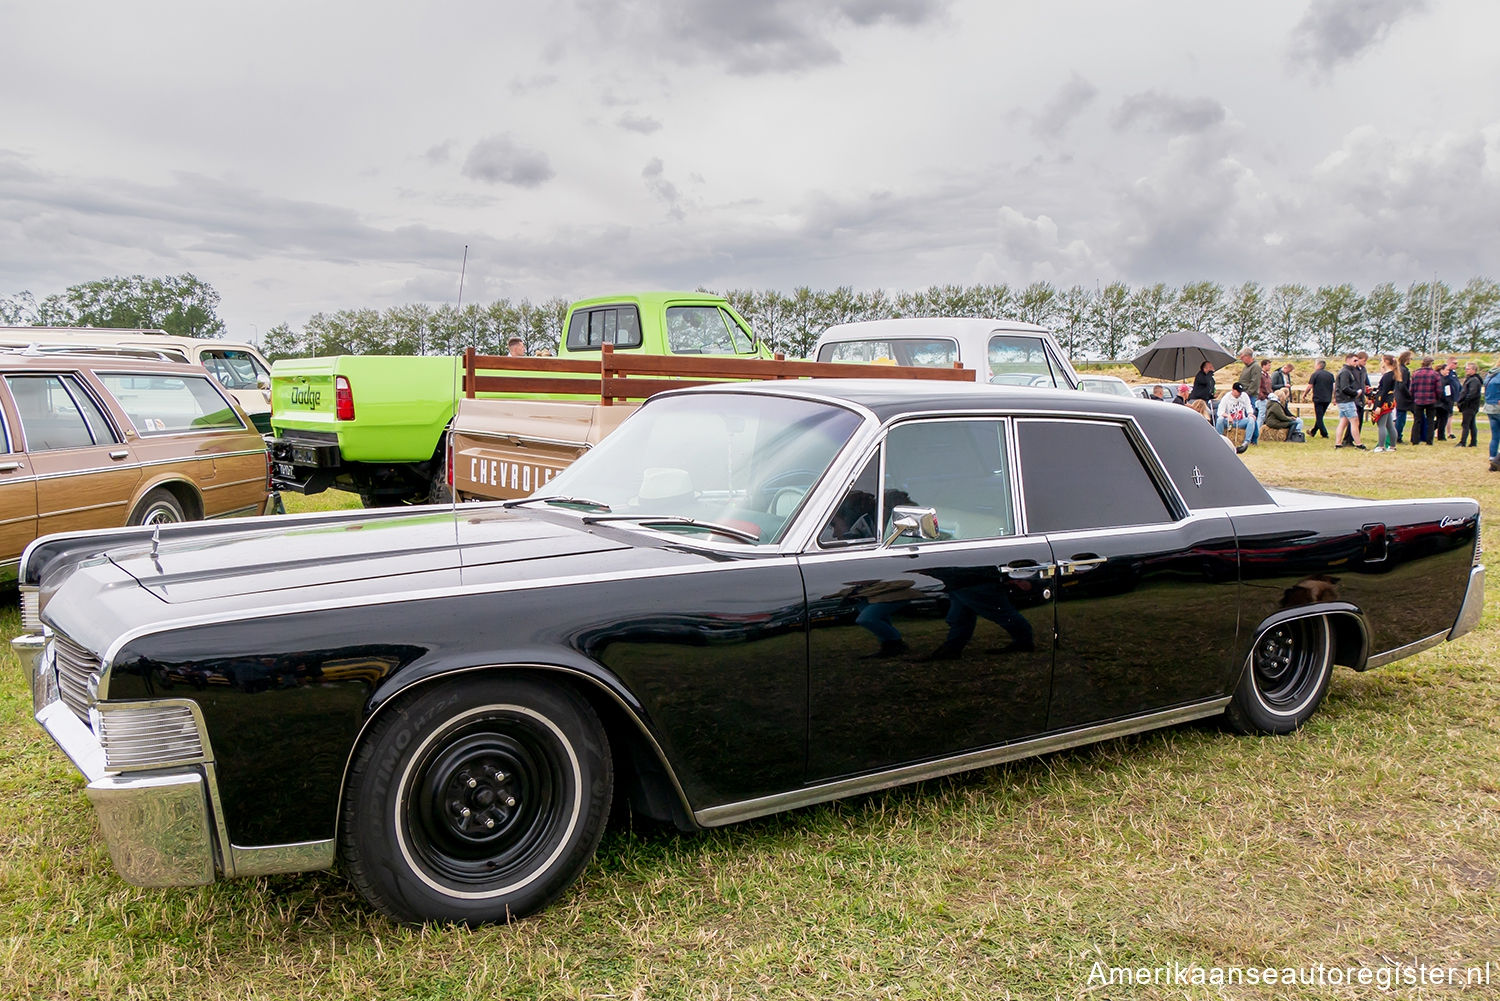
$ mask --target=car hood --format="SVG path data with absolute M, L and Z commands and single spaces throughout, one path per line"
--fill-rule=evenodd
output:
M 489 506 L 485 508 L 429 509 L 411 515 L 281 527 L 269 524 L 206 537 L 174 539 L 165 532 L 157 540 L 109 550 L 106 558 L 157 598 L 174 604 L 278 592 L 280 602 L 461 584 L 467 570 L 493 577 L 497 566 L 593 556 L 630 548 L 626 543 L 598 535 L 583 525 Z

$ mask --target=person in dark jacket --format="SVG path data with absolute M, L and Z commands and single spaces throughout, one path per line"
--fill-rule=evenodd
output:
M 1213 401 L 1217 394 L 1214 376 L 1214 365 L 1208 361 L 1204 361 L 1201 365 L 1199 371 L 1195 374 L 1192 389 L 1188 397 L 1188 400 L 1201 399 L 1207 402 Z
M 1324 420 L 1325 413 L 1332 401 L 1335 381 L 1334 374 L 1328 371 L 1326 361 L 1320 358 L 1316 363 L 1315 370 L 1309 378 L 1308 388 L 1303 399 L 1310 397 L 1314 407 L 1314 426 L 1307 436 L 1312 437 L 1320 433 L 1326 440 L 1329 436 Z
M 1456 394 L 1449 380 L 1449 370 L 1444 362 L 1435 362 L 1434 369 L 1438 376 L 1437 397 L 1434 406 L 1434 419 L 1435 437 L 1437 441 L 1445 441 L 1447 437 L 1446 430 L 1451 417 Z
M 1457 402 L 1457 408 L 1461 416 L 1461 434 L 1456 447 L 1477 447 L 1476 417 L 1482 401 L 1484 392 L 1484 383 L 1478 372 L 1478 366 L 1474 361 L 1466 362 L 1464 369 L 1465 374 Z
M 1457 401 L 1462 391 L 1462 386 L 1456 359 L 1451 359 L 1439 370 L 1444 382 L 1439 391 L 1439 437 L 1451 439 L 1451 420 L 1457 408 Z
M 1410 391 L 1411 374 L 1409 364 L 1412 358 L 1412 352 L 1408 349 L 1402 351 L 1398 356 L 1398 365 L 1396 371 L 1396 388 L 1395 395 L 1396 417 L 1396 441 L 1398 445 L 1402 442 L 1405 426 L 1413 408 Z
M 1395 426 L 1393 413 L 1396 382 L 1397 362 L 1395 356 L 1388 354 L 1381 355 L 1380 377 L 1371 402 L 1377 427 L 1377 445 L 1374 452 L 1392 452 L 1396 450 Z
M 1431 446 L 1433 442 L 1435 409 L 1441 386 L 1441 380 L 1432 366 L 1433 360 L 1432 356 L 1424 356 L 1420 366 L 1411 376 L 1410 385 L 1414 417 L 1412 443 Z
M 1344 365 L 1335 380 L 1334 400 L 1338 410 L 1339 417 L 1334 436 L 1334 449 L 1345 447 L 1345 433 L 1356 449 L 1367 450 L 1361 441 L 1356 401 L 1360 399 L 1367 385 L 1358 364 L 1357 353 L 1351 352 L 1346 356 Z

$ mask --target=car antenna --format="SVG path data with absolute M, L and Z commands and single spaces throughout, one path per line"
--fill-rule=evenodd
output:
M 453 429 L 451 423 L 444 431 L 443 475 L 449 481 L 450 509 L 456 514 L 456 494 L 453 488 L 453 473 L 451 468 L 453 456 Z M 464 245 L 461 266 L 460 278 L 455 309 L 457 314 L 461 314 L 462 292 L 465 278 L 468 246 Z M 459 385 L 459 372 L 461 367 L 455 359 L 453 386 L 453 411 L 455 419 L 460 398 Z M 455 535 L 457 535 L 457 521 L 455 517 Z

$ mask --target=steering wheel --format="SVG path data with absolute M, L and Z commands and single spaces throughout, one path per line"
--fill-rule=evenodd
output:
M 751 509 L 772 512 L 777 498 L 782 493 L 793 489 L 803 495 L 816 479 L 817 471 L 809 468 L 794 468 L 773 474 L 751 489 L 747 500 Z

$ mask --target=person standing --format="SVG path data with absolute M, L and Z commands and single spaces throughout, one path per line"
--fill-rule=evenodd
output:
M 1274 372 L 1272 378 L 1271 389 L 1273 393 L 1283 388 L 1291 389 L 1293 381 L 1292 376 L 1294 368 L 1293 364 L 1288 362 Z
M 1397 366 L 1396 358 L 1388 353 L 1381 356 L 1380 376 L 1372 402 L 1377 430 L 1377 446 L 1374 451 L 1379 452 L 1392 452 L 1396 450 L 1394 411 L 1394 399 L 1397 382 L 1395 373 Z
M 1465 374 L 1457 402 L 1457 408 L 1461 416 L 1461 433 L 1456 447 L 1477 447 L 1477 436 L 1476 417 L 1484 397 L 1484 382 L 1478 374 L 1478 364 L 1471 361 L 1466 363 L 1464 368 Z
M 512 357 L 521 357 L 526 355 L 526 350 L 524 340 L 518 336 L 511 336 L 508 340 L 507 347 L 508 355 Z
M 1451 429 L 1451 421 L 1457 406 L 1457 401 L 1462 391 L 1462 387 L 1456 360 L 1445 363 L 1439 370 L 1443 381 L 1440 391 L 1438 407 L 1440 411 L 1439 438 L 1452 438 Z
M 1312 437 L 1320 433 L 1326 440 L 1329 436 L 1323 417 L 1332 401 L 1335 382 L 1334 374 L 1328 371 L 1326 360 L 1319 359 L 1309 380 L 1308 388 L 1304 394 L 1304 399 L 1310 397 L 1314 407 L 1314 426 L 1307 436 Z
M 1482 408 L 1489 420 L 1491 436 L 1489 447 L 1489 471 L 1500 471 L 1500 442 L 1500 362 L 1496 367 L 1489 372 L 1485 380 L 1483 402 Z
M 1401 444 L 1405 427 L 1413 408 L 1410 392 L 1410 383 L 1411 373 L 1409 367 L 1413 352 L 1407 349 L 1399 353 L 1397 361 L 1395 405 L 1396 409 L 1396 443 Z
M 1256 404 L 1263 371 L 1261 364 L 1255 360 L 1252 349 L 1243 346 L 1238 357 L 1242 364 L 1242 369 L 1235 381 L 1242 387 L 1242 391 L 1247 397 L 1258 421 L 1261 413 Z
M 1432 365 L 1434 359 L 1430 356 L 1424 356 L 1418 369 L 1412 373 L 1410 383 L 1414 417 L 1412 443 L 1431 446 L 1433 441 L 1435 409 L 1440 389 L 1440 380 Z
M 1356 401 L 1361 396 L 1366 384 L 1361 377 L 1356 353 L 1352 352 L 1346 355 L 1344 365 L 1336 378 L 1334 398 L 1339 417 L 1334 436 L 1334 449 L 1345 447 L 1346 433 L 1354 448 L 1367 450 L 1360 439 Z
M 1213 364 L 1206 360 L 1201 363 L 1199 371 L 1195 374 L 1191 391 L 1187 400 L 1203 400 L 1212 413 L 1214 409 L 1214 401 L 1217 395 Z

